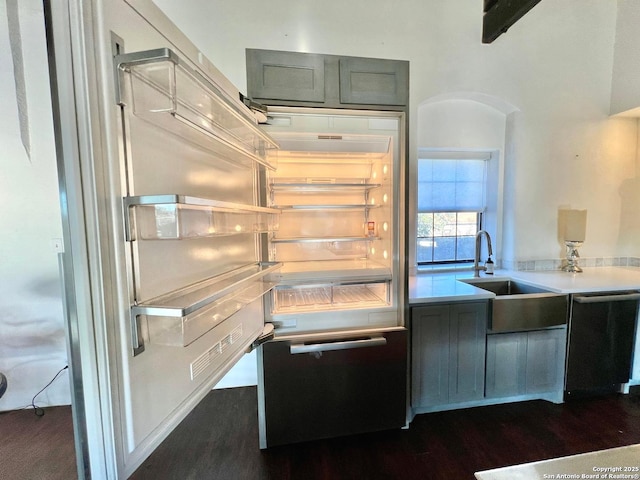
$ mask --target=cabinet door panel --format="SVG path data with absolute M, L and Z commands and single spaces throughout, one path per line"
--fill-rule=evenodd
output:
M 325 61 L 322 55 L 264 50 L 247 49 L 246 54 L 247 76 L 247 89 L 250 96 L 256 99 L 265 99 L 284 100 L 323 103 L 325 99 Z
M 485 361 L 486 311 L 486 303 L 471 303 L 467 304 L 451 304 L 450 321 L 449 390 L 449 402 L 453 403 L 484 398 Z
M 413 407 L 445 404 L 448 400 L 448 385 L 449 377 L 448 373 L 449 353 L 449 305 L 412 308 L 412 403 Z
M 532 393 L 547 392 L 562 388 L 564 365 L 566 333 L 564 329 L 529 332 L 527 345 L 526 378 L 526 389 L 527 393 Z
M 404 61 L 357 58 L 342 58 L 340 62 L 340 102 L 346 104 L 392 105 L 400 106 L 406 105 L 408 98 L 408 83 L 409 73 L 408 62 Z
M 524 394 L 525 390 L 527 333 L 517 333 L 513 334 L 487 335 L 486 397 L 503 397 Z

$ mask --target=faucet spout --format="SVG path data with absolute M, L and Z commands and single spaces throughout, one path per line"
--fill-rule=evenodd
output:
M 476 234 L 474 265 L 473 269 L 474 273 L 474 277 L 479 277 L 479 272 L 487 270 L 485 266 L 479 265 L 480 261 L 481 247 L 482 240 L 482 236 L 486 236 L 488 254 L 490 258 L 493 255 L 492 248 L 491 238 L 488 232 L 484 230 L 479 230 Z

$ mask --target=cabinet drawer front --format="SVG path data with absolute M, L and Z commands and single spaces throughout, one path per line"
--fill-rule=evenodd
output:
M 322 351 L 299 353 L 291 350 L 293 342 L 296 347 L 305 342 L 304 338 L 266 343 L 262 347 L 262 385 L 265 403 L 264 410 L 266 429 L 266 442 L 269 447 L 283 444 L 364 432 L 403 427 L 406 420 L 406 406 L 407 332 L 403 331 L 383 332 L 384 345 L 371 342 L 360 344 L 364 339 L 347 337 L 328 341 Z M 317 345 L 318 339 L 309 340 Z M 354 348 L 342 348 L 351 344 Z

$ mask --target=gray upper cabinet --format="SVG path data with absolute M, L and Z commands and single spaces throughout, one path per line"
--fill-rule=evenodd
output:
M 405 61 L 303 53 L 254 49 L 246 49 L 247 73 L 247 95 L 256 102 L 271 105 L 300 106 L 320 106 L 330 108 L 342 108 L 375 107 L 388 110 L 405 110 L 408 104 L 409 92 L 409 62 Z
M 246 53 L 247 71 L 247 77 L 249 96 L 254 99 L 268 99 L 313 102 L 325 103 L 325 61 L 322 55 L 275 51 L 247 49 Z
M 390 60 L 359 58 L 342 58 L 339 63 L 340 85 L 340 102 L 346 104 L 369 104 L 402 106 L 407 104 L 408 96 L 408 63 Z

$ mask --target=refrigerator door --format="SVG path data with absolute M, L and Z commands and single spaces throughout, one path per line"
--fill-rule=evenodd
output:
M 262 296 L 274 288 L 278 263 L 263 262 L 260 237 L 278 229 L 279 210 L 262 207 L 259 202 L 259 172 L 273 167 L 266 153 L 277 145 L 264 134 L 231 85 L 150 0 L 72 1 L 48 2 L 55 115 L 65 229 L 65 273 L 68 289 L 75 289 L 75 305 L 67 305 L 71 332 L 79 332 L 70 348 L 76 389 L 83 389 L 77 400 L 88 444 L 86 471 L 96 478 L 127 478 L 245 352 L 255 346 L 265 327 Z

